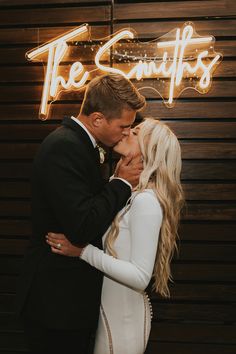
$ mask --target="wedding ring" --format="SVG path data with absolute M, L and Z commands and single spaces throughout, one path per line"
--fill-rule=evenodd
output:
M 55 246 L 59 249 L 61 249 L 61 245 L 62 247 L 61 243 L 59 243 Z

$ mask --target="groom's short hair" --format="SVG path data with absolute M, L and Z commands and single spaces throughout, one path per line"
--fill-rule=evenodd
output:
M 123 109 L 139 111 L 144 107 L 146 102 L 144 96 L 142 96 L 132 83 L 122 75 L 118 74 L 111 73 L 99 76 L 91 80 L 87 86 L 84 98 L 81 109 L 81 113 L 87 116 L 94 112 L 101 112 L 105 117 L 109 119 L 116 118 L 120 117 Z

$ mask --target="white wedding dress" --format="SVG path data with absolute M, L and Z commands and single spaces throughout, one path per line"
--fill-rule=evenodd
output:
M 119 225 L 119 234 L 114 246 L 118 256 L 118 259 L 106 254 L 101 250 L 91 245 L 86 246 L 81 257 L 86 262 L 105 273 L 103 284 L 99 322 L 96 336 L 95 347 L 94 354 L 143 354 L 147 344 L 151 326 L 151 306 L 145 290 L 151 279 L 156 255 L 159 233 L 162 221 L 162 211 L 158 200 L 152 189 L 147 189 L 141 193 L 134 192 L 132 195 L 131 207 L 122 218 Z M 103 238 L 105 241 L 106 233 Z

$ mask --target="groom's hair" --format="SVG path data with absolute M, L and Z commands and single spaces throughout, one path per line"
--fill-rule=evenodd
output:
M 123 109 L 139 111 L 144 107 L 146 102 L 144 97 L 139 92 L 131 82 L 130 80 L 126 79 L 123 75 L 111 73 L 96 77 L 89 82 L 86 89 L 84 98 L 81 109 L 81 113 L 87 116 L 94 112 L 101 112 L 107 119 L 118 118 L 121 116 Z

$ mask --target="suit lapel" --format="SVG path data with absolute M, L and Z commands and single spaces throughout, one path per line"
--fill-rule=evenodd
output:
M 100 166 L 100 158 L 98 158 L 98 154 L 96 148 L 95 149 L 90 138 L 85 130 L 77 123 L 72 119 L 69 117 L 65 117 L 62 122 L 62 125 L 68 127 L 74 131 L 77 135 L 79 140 L 83 142 L 86 146 L 88 150 L 88 152 L 93 158 L 96 163 Z

